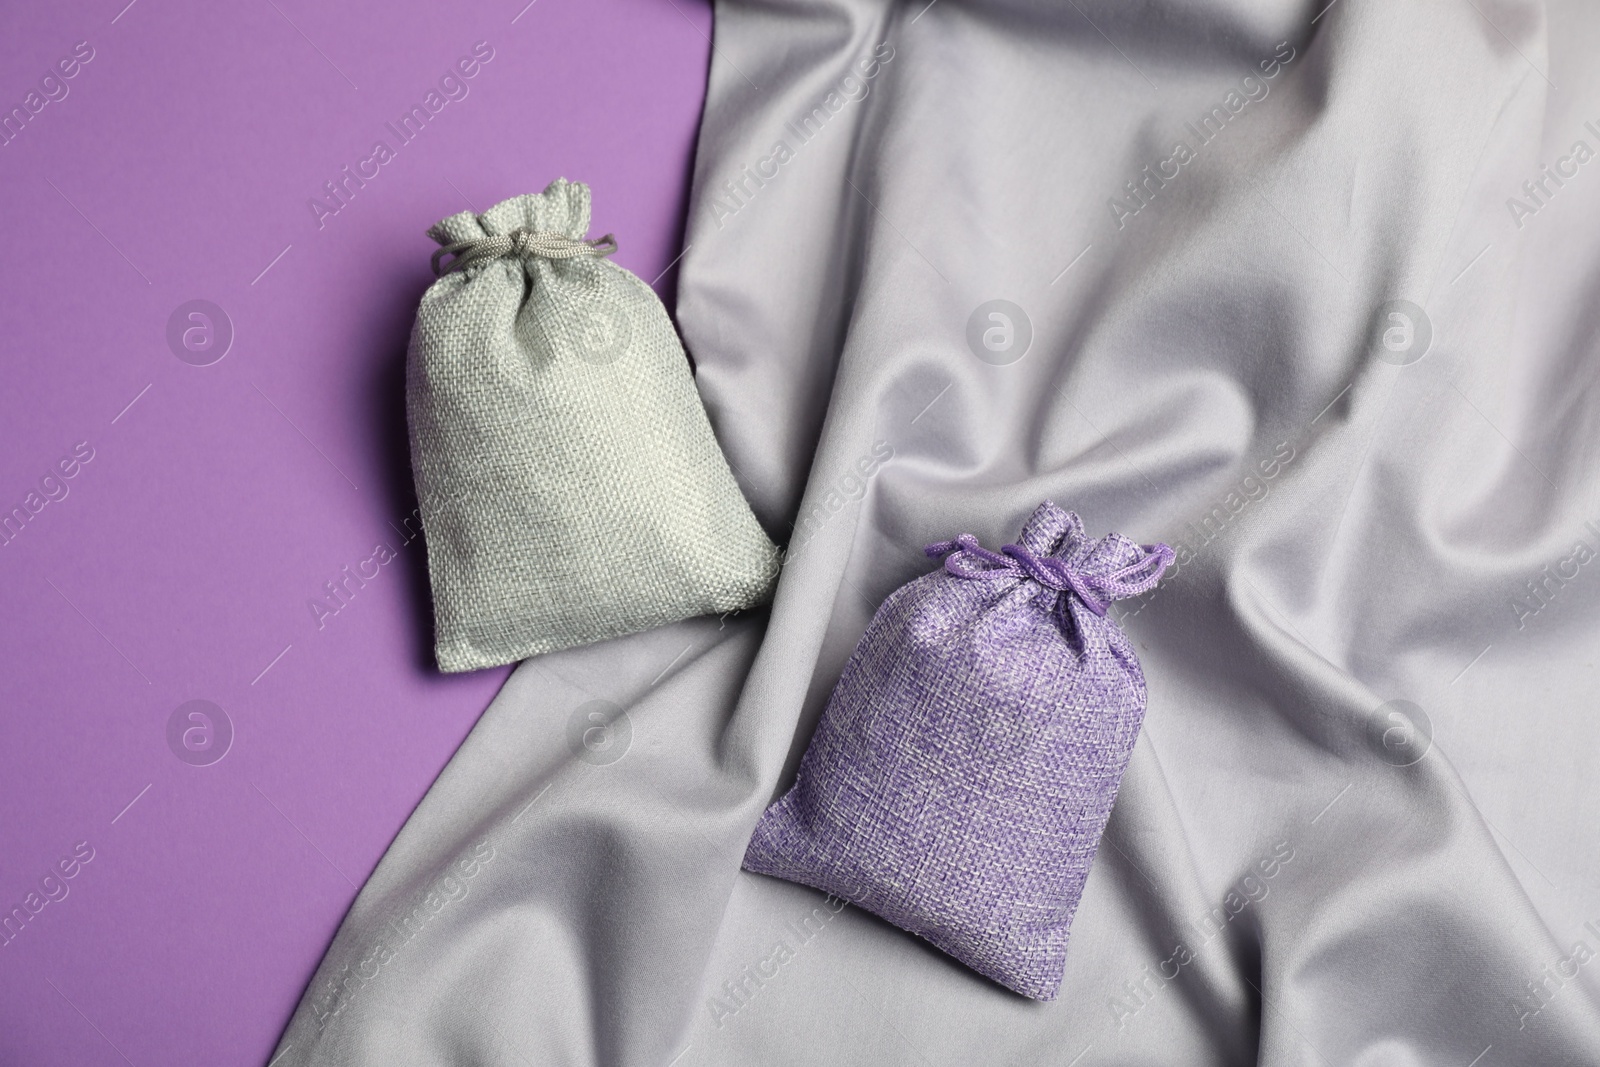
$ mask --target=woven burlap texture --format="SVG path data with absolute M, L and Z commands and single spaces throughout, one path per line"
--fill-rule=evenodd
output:
M 655 293 L 635 275 L 597 255 L 562 259 L 511 257 L 479 262 L 439 278 L 421 300 L 408 352 L 406 394 L 413 469 L 421 512 L 434 605 L 437 662 L 443 671 L 476 670 L 702 615 L 751 608 L 770 598 L 779 556 L 745 501 L 714 436 L 674 328 Z M 584 239 L 590 223 L 590 192 L 586 185 L 559 179 L 540 194 L 510 198 L 480 215 L 465 212 L 446 218 L 428 232 L 442 246 L 526 229 Z

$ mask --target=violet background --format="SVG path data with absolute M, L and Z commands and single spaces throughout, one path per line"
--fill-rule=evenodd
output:
M 85 5 L 12 5 L 0 18 L 0 108 L 10 110 L 77 41 L 88 40 L 96 55 L 0 154 L 7 256 L 0 292 L 0 511 L 10 510 L 80 440 L 96 455 L 0 554 L 0 912 L 20 904 L 54 863 L 86 839 L 96 855 L 0 954 L 0 1064 L 263 1064 L 358 887 L 502 682 L 505 670 L 445 678 L 433 668 L 423 548 L 394 529 L 414 508 L 403 418 L 403 355 L 417 300 L 431 278 L 425 228 L 440 217 L 570 178 L 593 185 L 596 233 L 616 232 L 619 263 L 653 280 L 676 259 L 709 51 L 710 9 L 700 0 L 502 0 L 443 5 L 255 0 L 239 5 L 113 0 Z M 391 134 L 385 129 L 481 39 L 496 55 L 452 102 L 319 229 L 306 201 Z M 184 764 L 167 747 L 167 716 L 195 697 L 217 702 L 235 726 L 231 750 L 210 767 Z M 165 340 L 169 314 L 196 297 L 222 306 L 236 333 L 226 358 L 202 368 L 178 360 Z M 382 541 L 400 550 L 320 631 L 307 602 Z

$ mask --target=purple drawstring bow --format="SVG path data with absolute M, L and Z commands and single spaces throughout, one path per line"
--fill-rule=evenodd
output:
M 1173 549 L 1163 543 L 1136 546 L 1145 554 L 1131 564 L 1112 570 L 1102 554 L 1111 538 L 1098 541 L 1081 563 L 1090 565 L 1075 567 L 1059 556 L 1039 556 L 1021 544 L 1010 543 L 997 552 L 984 549 L 973 535 L 963 534 L 953 540 L 927 545 L 924 553 L 933 558 L 943 557 L 946 572 L 961 578 L 988 579 L 1020 574 L 1061 592 L 1071 591 L 1095 616 L 1105 616 L 1111 602 L 1144 593 L 1155 586 L 1174 557 Z

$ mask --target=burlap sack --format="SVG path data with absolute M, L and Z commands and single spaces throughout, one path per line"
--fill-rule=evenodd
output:
M 927 548 L 930 555 L 947 556 L 945 566 L 898 589 L 880 606 L 833 691 L 791 790 L 765 811 L 746 850 L 744 867 L 829 891 L 925 939 L 978 972 L 1030 998 L 1049 1000 L 1060 990 L 1070 923 L 1142 722 L 1147 690 L 1133 646 L 1106 613 L 1110 602 L 1151 589 L 1173 556 L 1166 545 L 1140 546 L 1116 534 L 1089 540 L 1077 516 L 1045 501 L 1026 524 L 1017 543 L 991 553 L 968 535 Z
M 451 215 L 428 232 L 442 247 L 433 259 L 440 276 L 421 299 L 408 353 L 407 402 L 413 469 L 420 503 L 434 603 L 437 661 L 444 671 L 476 670 L 697 616 L 752 607 L 769 598 L 779 556 L 743 498 L 709 424 L 673 326 L 653 291 L 630 272 L 608 261 L 612 240 L 585 241 L 590 215 L 590 192 L 584 184 L 556 180 L 542 194 L 514 197 L 481 214 Z

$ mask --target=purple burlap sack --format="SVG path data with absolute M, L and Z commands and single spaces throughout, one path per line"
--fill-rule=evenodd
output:
M 1110 602 L 1152 589 L 1173 556 L 1167 545 L 1140 546 L 1117 534 L 1091 541 L 1077 516 L 1045 501 L 1026 524 L 1018 542 L 991 553 L 969 535 L 927 548 L 929 556 L 946 556 L 944 568 L 900 587 L 880 607 L 842 673 L 801 764 L 795 786 L 765 812 L 747 849 L 743 867 L 833 893 L 928 941 L 978 972 L 1032 999 L 1053 1000 L 1061 985 L 1069 926 L 1143 719 L 1147 690 L 1132 644 L 1105 614 Z

